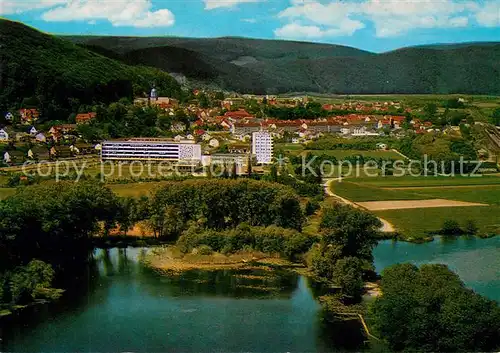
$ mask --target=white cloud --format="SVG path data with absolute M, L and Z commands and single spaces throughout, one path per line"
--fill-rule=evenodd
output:
M 171 26 L 175 23 L 175 18 L 172 12 L 167 9 L 160 9 L 152 12 L 152 4 L 150 0 L 74 0 L 72 1 L 66 1 L 65 5 L 53 8 L 42 14 L 42 18 L 46 21 L 52 21 L 63 22 L 76 20 L 87 21 L 105 20 L 110 22 L 114 26 L 155 27 L 162 27 Z
M 254 24 L 252 23 L 257 23 L 257 20 L 252 18 L 248 18 L 240 20 L 243 22 L 251 23 Z
M 205 10 L 211 10 L 219 8 L 233 8 L 237 6 L 242 3 L 254 3 L 263 2 L 267 0 L 203 0 L 205 4 Z
M 481 26 L 499 27 L 500 9 L 500 3 L 496 1 L 480 2 L 469 0 L 361 0 L 321 2 L 317 0 L 291 0 L 291 6 L 280 12 L 277 17 L 289 23 L 274 31 L 276 36 L 286 38 L 316 38 L 351 35 L 360 29 L 365 28 L 367 23 L 371 21 L 377 37 L 386 37 L 402 35 L 415 29 L 449 28 L 466 27 L 474 20 Z
M 363 2 L 359 13 L 364 16 L 373 23 L 378 37 L 385 37 L 401 35 L 406 33 L 411 30 L 416 29 L 449 28 L 462 27 L 468 26 L 468 18 L 466 15 L 476 6 L 473 2 L 469 1 L 437 0 L 415 0 L 395 1 L 370 0 Z
M 314 1 L 292 1 L 293 6 L 286 9 L 278 14 L 278 18 L 287 19 L 291 19 L 292 23 L 286 25 L 276 30 L 275 33 L 278 37 L 289 38 L 319 38 L 333 36 L 351 35 L 358 30 L 366 27 L 361 21 L 352 18 L 350 15 L 353 9 L 353 4 L 346 3 L 334 2 L 325 5 Z M 324 26 L 323 30 L 320 26 Z
M 487 27 L 500 27 L 500 3 L 492 1 L 488 3 L 483 7 L 479 9 L 476 13 L 476 21 L 481 25 Z
M 50 8 L 57 5 L 65 4 L 69 0 L 0 0 L 0 15 L 17 14 L 33 10 L 39 9 Z
M 278 37 L 282 38 L 291 39 L 317 39 L 327 37 L 345 35 L 349 35 L 356 30 L 351 29 L 339 28 L 334 28 L 322 29 L 321 27 L 314 25 L 301 25 L 297 23 L 290 23 L 276 30 L 275 33 Z

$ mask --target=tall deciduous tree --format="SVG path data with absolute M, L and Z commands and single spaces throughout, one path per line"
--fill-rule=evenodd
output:
M 378 218 L 371 214 L 347 205 L 337 203 L 332 207 L 324 210 L 322 219 L 320 225 L 320 230 L 322 234 L 323 243 L 341 247 L 342 257 L 355 257 L 372 262 L 373 258 L 372 251 L 377 242 L 377 234 L 382 224 Z

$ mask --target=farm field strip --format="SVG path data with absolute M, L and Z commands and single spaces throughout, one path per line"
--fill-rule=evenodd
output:
M 456 177 L 428 176 L 429 177 L 420 176 L 416 177 L 408 176 L 402 177 L 384 177 L 350 178 L 346 181 L 366 186 L 374 187 L 393 188 L 399 187 L 404 188 L 410 187 L 423 188 L 434 186 L 440 187 L 443 186 L 449 187 L 460 186 L 472 186 L 477 185 L 479 186 L 500 185 L 500 177 L 496 176 L 461 177 Z
M 402 200 L 419 200 L 436 198 L 432 196 L 428 196 L 413 192 L 408 192 L 396 190 L 388 190 L 371 186 L 367 186 L 357 183 L 342 181 L 344 182 L 335 182 L 331 184 L 332 190 L 335 194 L 355 202 L 381 201 Z
M 483 177 L 482 180 L 483 184 L 479 184 L 480 178 L 475 179 L 469 178 L 447 178 L 429 179 L 417 178 L 401 180 L 394 178 L 380 178 L 375 182 L 363 182 L 363 180 L 370 180 L 370 178 L 348 178 L 340 182 L 332 181 L 331 188 L 334 193 L 353 202 L 392 224 L 407 240 L 427 238 L 431 233 L 438 231 L 446 220 L 454 220 L 463 226 L 466 221 L 472 220 L 477 224 L 480 234 L 496 235 L 500 233 L 500 179 L 496 177 Z M 416 185 L 411 187 L 387 187 L 396 183 Z M 467 180 L 477 184 L 466 185 Z M 434 186 L 427 186 L 429 181 L 433 182 Z M 445 183 L 449 185 L 435 185 Z
M 382 201 L 362 202 L 356 203 L 366 209 L 370 211 L 397 210 L 402 209 L 430 208 L 455 207 L 489 206 L 487 204 L 475 203 L 442 199 L 432 199 L 428 200 L 422 200 L 400 201 Z
M 475 222 L 479 228 L 479 232 L 483 234 L 494 235 L 500 234 L 500 206 L 495 205 L 486 207 L 456 207 L 434 208 L 424 208 L 376 211 L 372 211 L 376 216 L 381 217 L 392 223 L 400 233 L 404 235 L 406 239 L 410 240 L 427 237 L 430 232 L 438 231 L 442 227 L 445 220 L 456 220 L 459 224 L 464 225 L 466 221 L 471 220 Z
M 405 190 L 420 191 L 425 192 L 429 190 L 436 189 L 495 189 L 500 188 L 500 185 L 495 185 L 487 184 L 485 185 L 456 185 L 450 186 L 452 185 L 444 186 L 423 186 L 393 187 L 382 187 L 382 189 L 387 190 Z

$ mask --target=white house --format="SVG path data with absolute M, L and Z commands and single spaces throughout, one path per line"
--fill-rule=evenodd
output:
M 46 138 L 44 134 L 43 133 L 39 133 L 35 135 L 35 140 L 39 142 L 46 142 Z
M 29 129 L 29 133 L 31 136 L 35 136 L 38 132 L 34 126 L 33 126 Z
M 211 139 L 209 142 L 209 146 L 213 148 L 218 148 L 220 145 L 219 141 L 216 139 Z
M 272 162 L 273 152 L 273 141 L 272 137 L 269 132 L 264 131 L 261 131 L 252 133 L 252 154 L 256 155 L 257 163 L 265 164 L 269 164 Z
M 354 127 L 352 135 L 355 136 L 365 136 L 365 135 L 367 131 L 366 127 L 362 126 L 363 127 Z
M 340 129 L 342 135 L 349 135 L 351 133 L 351 129 L 347 127 L 342 127 L 341 130 Z
M 10 121 L 12 121 L 14 119 L 14 115 L 10 112 L 8 112 L 7 114 L 6 112 L 5 119 L 5 120 Z
M 192 134 L 188 134 L 186 137 L 186 139 L 190 140 L 194 140 L 195 139 L 193 135 Z
M 8 141 L 9 137 L 9 135 L 4 129 L 0 129 L 0 141 Z

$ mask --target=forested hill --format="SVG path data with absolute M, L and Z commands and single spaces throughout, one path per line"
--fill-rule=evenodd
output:
M 80 44 L 90 45 L 94 48 L 103 48 L 113 55 L 121 55 L 130 64 L 144 64 L 153 65 L 171 72 L 181 73 L 192 79 L 215 83 L 224 89 L 257 93 L 280 93 L 297 91 L 334 93 L 441 93 L 500 94 L 500 43 L 466 43 L 405 48 L 385 53 L 377 54 L 343 46 L 288 41 L 235 38 L 217 38 L 209 39 L 154 37 L 72 37 L 65 38 Z
M 66 119 L 71 110 L 81 104 L 91 104 L 95 102 L 112 102 L 124 97 L 131 97 L 149 92 L 153 81 L 162 94 L 177 97 L 181 95 L 181 89 L 178 83 L 168 74 L 156 68 L 126 65 L 120 61 L 111 59 L 81 47 L 69 41 L 43 33 L 17 22 L 0 19 L 0 81 L 1 85 L 0 98 L 0 111 L 31 105 L 41 108 L 42 117 L 50 117 L 50 119 Z
M 42 33 L 23 24 L 0 19 L 0 84 L 0 112 L 18 107 L 26 100 L 41 108 L 43 116 L 54 118 L 67 117 L 68 111 L 81 104 L 114 101 L 122 97 L 145 94 L 154 82 L 161 94 L 176 97 L 182 96 L 181 88 L 167 72 L 183 74 L 193 81 L 243 93 L 275 93 L 298 92 L 345 93 L 441 93 L 500 94 L 500 43 L 465 43 L 460 45 L 406 48 L 386 53 L 377 54 L 343 46 L 288 41 L 233 38 L 196 39 L 192 38 L 149 37 L 57 37 Z

